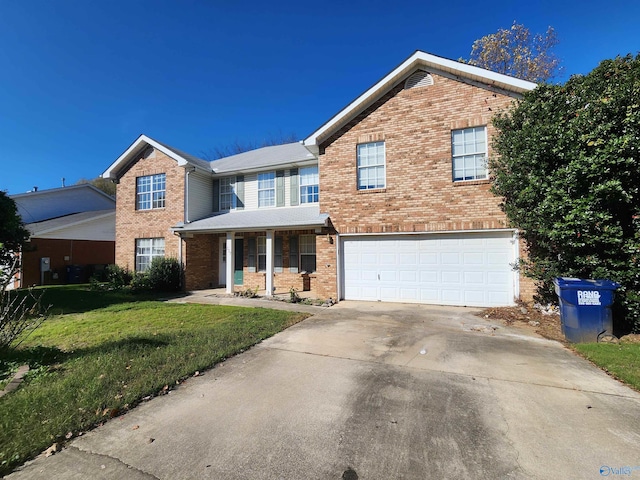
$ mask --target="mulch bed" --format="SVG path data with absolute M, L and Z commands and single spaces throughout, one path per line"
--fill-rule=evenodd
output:
M 561 329 L 561 323 L 559 313 L 553 313 L 549 314 L 545 313 L 539 308 L 529 304 L 522 303 L 517 306 L 511 307 L 500 307 L 488 308 L 481 311 L 476 315 L 482 318 L 493 321 L 499 321 L 506 325 L 519 327 L 536 333 L 548 339 L 559 341 L 565 343 L 566 341 Z

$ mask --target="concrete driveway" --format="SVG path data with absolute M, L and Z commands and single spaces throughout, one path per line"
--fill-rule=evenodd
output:
M 493 329 L 468 309 L 395 304 L 344 302 L 320 313 L 188 382 L 168 395 L 153 400 L 73 441 L 65 450 L 49 458 L 39 458 L 8 478 L 13 479 L 344 479 L 496 479 L 503 478 L 542 479 L 588 479 L 629 471 L 629 477 L 640 478 L 640 396 L 558 344 L 508 328 Z

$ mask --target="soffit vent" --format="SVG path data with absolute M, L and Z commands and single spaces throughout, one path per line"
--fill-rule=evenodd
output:
M 416 87 L 421 87 L 430 86 L 434 84 L 433 77 L 426 71 L 419 70 L 411 75 L 405 82 L 404 89 L 407 90 Z

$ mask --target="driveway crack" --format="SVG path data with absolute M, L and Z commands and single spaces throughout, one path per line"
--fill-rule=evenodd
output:
M 102 470 L 107 468 L 110 463 L 112 467 L 117 466 L 124 466 L 128 470 L 133 471 L 138 473 L 135 479 L 160 480 L 159 477 L 139 469 L 122 461 L 121 459 L 108 455 L 99 453 L 89 450 L 84 449 L 71 445 L 65 448 L 68 450 L 73 450 L 82 455 L 88 455 L 98 460 L 105 462 L 99 466 Z

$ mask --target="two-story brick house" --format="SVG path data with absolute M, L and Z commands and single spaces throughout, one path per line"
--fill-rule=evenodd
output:
M 512 268 L 520 254 L 516 232 L 508 227 L 497 198 L 491 195 L 486 161 L 490 153 L 491 117 L 514 101 L 535 84 L 418 51 L 301 142 L 264 148 L 207 163 L 142 135 L 103 174 L 119 182 L 116 221 L 116 262 L 142 271 L 155 255 L 176 256 L 184 261 L 188 290 L 223 285 L 229 293 L 235 288 L 260 288 L 266 292 L 311 289 L 318 297 L 480 306 L 507 305 L 532 291 Z

